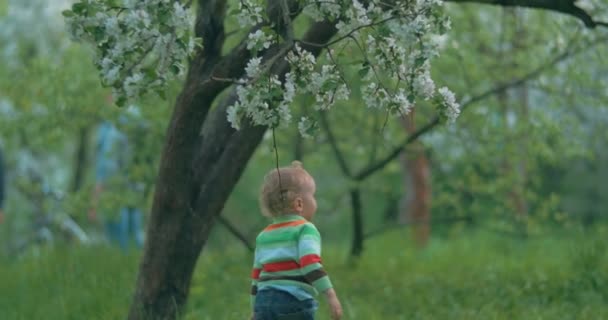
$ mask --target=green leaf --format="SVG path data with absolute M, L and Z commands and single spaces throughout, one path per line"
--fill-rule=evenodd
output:
M 370 68 L 370 66 L 368 65 L 364 67 L 358 71 L 358 75 L 361 77 L 365 77 L 369 72 Z
M 426 58 L 420 56 L 415 59 L 415 68 L 419 68 L 422 67 L 427 59 L 424 59 Z
M 329 80 L 325 82 L 324 82 L 321 88 L 322 91 L 329 91 L 334 90 L 338 88 L 339 84 L 337 81 L 333 80 Z
M 79 2 L 74 4 L 73 3 L 72 10 L 75 14 L 80 14 L 84 13 L 87 9 L 88 8 L 88 4 L 86 3 Z
M 383 24 L 378 27 L 377 26 L 378 34 L 382 37 L 389 37 L 393 34 L 392 33 L 387 24 Z
M 119 107 L 124 107 L 127 101 L 125 97 L 121 97 L 117 99 L 116 100 L 116 105 Z
M 157 77 L 156 71 L 155 68 L 151 67 L 143 69 L 143 73 L 148 77 L 153 79 Z
M 166 91 L 164 89 L 160 89 L 155 92 L 160 96 L 158 97 L 162 98 L 160 99 L 167 100 L 166 97 Z
M 412 93 L 411 93 L 407 96 L 407 100 L 411 103 L 414 103 L 415 101 L 415 95 Z
M 179 65 L 177 64 L 173 64 L 170 69 L 173 74 L 178 75 L 180 73 L 181 69 Z
M 101 42 L 105 37 L 105 32 L 104 28 L 100 27 L 96 27 L 92 30 L 92 34 L 96 42 Z
M 120 7 L 122 3 L 122 1 L 116 0 L 106 0 L 106 5 L 110 7 Z

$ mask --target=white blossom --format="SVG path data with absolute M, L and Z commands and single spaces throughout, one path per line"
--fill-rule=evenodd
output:
M 291 102 L 292 102 L 296 94 L 296 89 L 297 89 L 295 81 L 295 75 L 291 72 L 286 74 L 285 78 L 284 87 L 284 101 Z
M 298 123 L 298 130 L 300 133 L 302 137 L 307 138 L 311 138 L 311 137 L 310 133 L 309 133 L 313 126 L 313 123 L 309 118 L 305 117 L 301 117 L 300 121 Z
M 342 4 L 337 0 L 326 0 L 318 1 L 310 0 L 304 8 L 304 13 L 308 16 L 312 18 L 316 21 L 322 21 L 326 19 L 335 19 L 341 16 L 342 12 Z
M 347 100 L 350 94 L 350 91 L 339 75 L 337 69 L 332 65 L 323 65 L 321 72 L 313 72 L 310 76 L 306 90 L 315 96 L 315 109 L 320 110 L 326 110 L 330 108 L 339 100 Z
M 105 72 L 103 74 L 103 78 L 102 78 L 105 83 L 114 83 L 119 79 L 120 73 L 120 67 L 116 66 L 110 68 Z
M 290 51 L 287 55 L 286 59 L 290 64 L 293 69 L 296 73 L 304 73 L 304 74 L 312 72 L 314 70 L 316 63 L 316 59 L 309 51 L 303 50 L 300 46 L 296 44 L 294 50 Z
M 262 15 L 263 9 L 260 5 L 250 0 L 239 0 L 239 12 L 237 15 L 237 21 L 241 27 L 248 27 L 253 26 L 264 21 L 264 19 Z
M 240 123 L 239 110 L 240 105 L 241 104 L 237 103 L 227 108 L 227 119 L 228 121 L 234 129 L 239 130 L 240 128 Z
M 260 57 L 257 57 L 250 59 L 245 69 L 246 75 L 250 78 L 257 78 L 261 73 L 262 72 L 261 67 L 261 62 L 262 58 Z
M 64 12 L 66 23 L 73 38 L 90 43 L 96 49 L 96 61 L 104 85 L 112 87 L 115 100 L 119 103 L 127 103 L 150 91 L 163 90 L 167 82 L 176 74 L 181 74 L 183 62 L 195 50 L 195 40 L 190 36 L 191 20 L 189 11 L 178 1 L 159 0 L 125 1 L 123 6 L 116 7 L 103 0 L 80 0 L 73 5 L 72 9 Z M 96 12 L 94 16 L 89 16 L 87 12 Z
M 292 114 L 291 116 L 291 111 L 288 103 L 281 103 L 278 108 L 278 115 L 280 120 L 280 124 L 284 125 L 285 126 L 291 122 Z
M 267 34 L 261 30 L 257 30 L 257 31 L 248 35 L 247 48 L 248 50 L 254 49 L 259 50 L 263 48 L 266 49 L 270 47 L 274 41 L 272 34 Z
M 435 84 L 431 77 L 429 66 L 424 71 L 417 76 L 414 81 L 414 90 L 419 94 L 426 100 L 430 99 L 434 96 L 435 88 Z
M 447 87 L 443 87 L 438 90 L 442 100 L 443 110 L 444 115 L 445 115 L 450 123 L 453 123 L 460 114 L 460 105 L 456 101 L 454 93 L 450 91 Z
M 404 89 L 400 88 L 398 92 L 393 96 L 393 102 L 396 106 L 395 110 L 398 115 L 405 115 L 409 113 L 413 107 L 412 103 L 408 100 L 407 96 Z
M 113 16 L 106 18 L 104 24 L 105 31 L 108 35 L 110 37 L 117 37 L 119 36 L 121 31 L 120 29 L 119 22 L 117 18 Z

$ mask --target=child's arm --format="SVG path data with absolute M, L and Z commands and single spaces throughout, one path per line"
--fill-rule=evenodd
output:
M 330 307 L 331 315 L 331 316 L 333 320 L 337 320 L 341 319 L 343 313 L 341 304 L 334 289 L 332 288 L 331 288 L 326 291 L 325 292 L 328 303 Z
M 341 318 L 342 314 L 342 308 L 329 277 L 323 268 L 321 258 L 321 239 L 320 234 L 314 225 L 308 224 L 302 228 L 298 242 L 298 250 L 300 265 L 306 279 L 317 291 L 325 294 L 329 303 L 332 317 L 332 319 L 337 320 Z

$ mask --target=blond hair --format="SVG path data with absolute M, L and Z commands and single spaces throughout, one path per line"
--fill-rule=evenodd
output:
M 263 215 L 269 217 L 276 217 L 291 212 L 293 203 L 295 199 L 303 194 L 309 186 L 312 180 L 312 176 L 304 169 L 302 163 L 298 161 L 293 161 L 290 166 L 274 169 L 265 175 L 260 194 L 260 205 Z

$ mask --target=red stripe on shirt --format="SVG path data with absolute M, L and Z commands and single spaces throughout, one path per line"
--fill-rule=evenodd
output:
M 290 221 L 282 223 L 274 224 L 271 225 L 265 228 L 264 231 L 269 231 L 284 227 L 296 226 L 307 223 L 306 222 L 306 220 L 298 220 L 294 221 Z
M 263 271 L 266 272 L 271 272 L 286 271 L 290 270 L 299 269 L 300 265 L 295 261 L 289 260 L 291 261 L 285 261 L 272 263 L 264 264 L 263 267 Z
M 252 279 L 257 280 L 258 280 L 261 272 L 261 269 L 259 268 L 255 268 L 252 270 L 251 277 Z
M 302 267 L 304 267 L 308 265 L 321 262 L 321 257 L 315 254 L 309 254 L 302 257 L 301 256 L 300 263 Z

